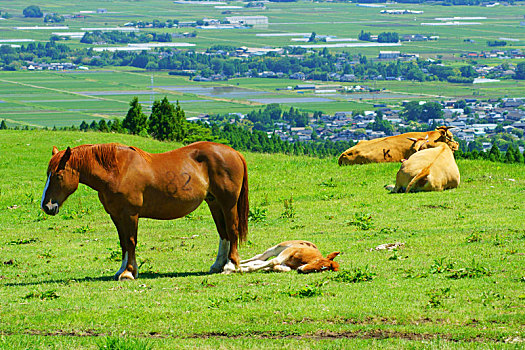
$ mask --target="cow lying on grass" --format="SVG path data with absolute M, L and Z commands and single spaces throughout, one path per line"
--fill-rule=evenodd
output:
M 347 165 L 386 162 L 395 162 L 407 159 L 414 153 L 412 149 L 413 143 L 412 139 L 421 139 L 427 137 L 428 141 L 427 147 L 429 148 L 437 146 L 444 141 L 454 152 L 458 149 L 458 143 L 453 140 L 453 136 L 448 127 L 444 126 L 440 126 L 433 131 L 423 132 L 413 132 L 365 141 L 361 141 L 341 154 L 338 161 L 339 165 Z
M 327 271 L 338 271 L 340 265 L 333 260 L 340 252 L 332 252 L 325 259 L 314 243 L 301 240 L 284 241 L 275 246 L 270 248 L 263 253 L 241 262 L 237 271 L 233 270 L 224 271 L 223 273 L 244 272 L 251 272 L 259 270 L 282 272 L 296 270 L 300 273 L 305 273 Z M 268 261 L 271 256 L 275 258 Z
M 439 147 L 424 149 L 414 154 L 407 160 L 403 161 L 401 167 L 396 176 L 396 184 L 394 188 L 392 185 L 386 187 L 396 193 L 402 192 L 435 191 L 440 191 L 458 187 L 460 183 L 460 174 L 452 151 L 446 144 L 442 143 Z

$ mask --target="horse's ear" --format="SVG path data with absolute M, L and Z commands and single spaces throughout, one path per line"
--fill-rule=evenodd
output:
M 52 153 L 53 156 L 59 152 L 58 148 L 55 146 L 53 146 Z
M 59 170 L 63 169 L 61 170 L 65 169 L 66 164 L 69 159 L 70 159 L 71 155 L 71 149 L 72 148 L 68 147 L 67 148 L 64 153 L 64 154 L 60 160 L 59 164 L 57 169 Z
M 337 252 L 333 252 L 328 255 L 327 258 L 327 259 L 332 260 L 338 255 L 341 253 L 338 250 Z
M 67 162 L 67 159 L 68 161 L 71 155 L 71 149 L 72 148 L 68 147 L 67 148 L 62 159 L 65 162 Z

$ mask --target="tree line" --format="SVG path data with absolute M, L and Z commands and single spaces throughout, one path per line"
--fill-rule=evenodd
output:
M 170 33 L 143 32 L 137 35 L 134 31 L 129 33 L 114 31 L 107 32 L 99 31 L 93 31 L 91 32 L 85 32 L 83 36 L 80 40 L 81 43 L 90 44 L 99 42 L 103 42 L 108 44 L 125 43 L 148 43 L 152 41 L 161 42 L 172 42 L 172 37 Z
M 83 121 L 78 129 L 76 127 L 63 129 L 70 130 L 91 131 L 125 133 L 148 137 L 163 141 L 175 141 L 187 144 L 198 141 L 211 141 L 228 144 L 236 149 L 256 152 L 292 154 L 297 155 L 308 155 L 322 157 L 338 155 L 348 148 L 353 146 L 353 142 L 333 142 L 326 140 L 318 140 L 314 142 L 290 142 L 282 140 L 276 133 L 271 134 L 242 124 L 235 125 L 229 123 L 230 116 L 210 116 L 211 123 L 207 124 L 203 122 L 188 122 L 183 111 L 178 102 L 176 104 L 170 103 L 166 97 L 153 103 L 152 110 L 149 117 L 145 115 L 139 102 L 135 96 L 130 103 L 130 107 L 122 122 L 118 118 L 108 122 L 102 120 L 89 122 Z M 298 116 L 303 116 L 307 114 L 292 108 L 288 111 L 282 111 L 279 105 L 273 104 L 267 106 L 265 110 L 254 112 L 256 114 L 272 114 L 273 120 L 286 120 Z
M 92 48 L 73 48 L 60 42 L 56 36 L 46 43 L 30 43 L 17 48 L 6 45 L 0 46 L 0 64 L 6 70 L 18 70 L 27 63 L 72 62 L 79 65 L 99 67 L 106 66 L 130 66 L 152 70 L 170 70 L 174 72 L 191 72 L 190 75 L 198 75 L 208 77 L 219 74 L 226 77 L 243 76 L 255 76 L 264 71 L 282 72 L 286 76 L 301 72 L 305 74 L 305 78 L 324 81 L 337 80 L 344 75 L 353 75 L 353 79 L 401 78 L 406 80 L 425 81 L 439 80 L 464 83 L 471 82 L 478 75 L 472 66 L 468 65 L 457 67 L 443 66 L 441 61 L 430 62 L 422 60 L 410 62 L 397 61 L 383 62 L 373 62 L 361 54 L 353 55 L 346 52 L 334 54 L 325 49 L 309 53 L 300 48 L 287 48 L 285 52 L 295 56 L 281 55 L 272 53 L 262 56 L 243 58 L 233 57 L 234 47 L 223 45 L 209 48 L 205 53 L 167 49 L 137 52 L 122 51 L 110 52 L 94 52 Z M 94 42 L 103 41 L 112 43 L 127 42 L 170 41 L 171 37 L 167 34 L 144 33 L 137 35 L 133 33 L 125 34 L 118 32 L 89 32 L 81 39 L 86 42 Z M 516 77 L 521 79 L 525 70 L 525 63 L 519 63 Z

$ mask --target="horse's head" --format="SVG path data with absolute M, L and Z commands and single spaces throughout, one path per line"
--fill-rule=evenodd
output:
M 41 208 L 46 214 L 55 215 L 59 212 L 59 209 L 63 202 L 77 189 L 79 182 L 79 172 L 70 167 L 69 162 L 72 152 L 69 147 L 63 151 L 59 151 L 54 145 L 52 153 L 52 157 L 49 163 L 47 173 L 47 181 L 43 193 L 41 203 Z
M 300 273 L 323 272 L 322 271 L 339 271 L 339 264 L 332 260 L 341 252 L 331 252 L 326 258 L 322 257 L 315 260 L 305 265 L 299 267 L 297 270 Z

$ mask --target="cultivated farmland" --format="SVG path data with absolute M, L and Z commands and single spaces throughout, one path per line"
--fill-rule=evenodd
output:
M 269 25 L 243 29 L 215 29 L 211 26 L 170 28 L 140 28 L 139 33 L 180 34 L 195 31 L 196 37 L 173 38 L 174 44 L 185 42 L 196 46 L 189 47 L 199 52 L 219 44 L 257 49 L 266 48 L 280 48 L 292 45 L 313 45 L 319 52 L 325 45 L 334 53 L 345 51 L 353 55 L 361 54 L 375 59 L 382 50 L 395 50 L 405 54 L 416 54 L 423 59 L 441 58 L 448 64 L 466 64 L 467 60 L 461 54 L 492 50 L 487 41 L 507 40 L 506 49 L 522 49 L 525 38 L 522 28 L 521 2 L 511 6 L 482 7 L 478 6 L 448 6 L 405 4 L 388 4 L 383 7 L 365 7 L 352 3 L 269 3 L 263 8 L 244 7 L 245 3 L 219 4 L 187 4 L 154 0 L 130 3 L 125 1 L 96 1 L 81 5 L 59 0 L 41 6 L 43 11 L 68 16 L 65 22 L 56 24 L 44 24 L 41 18 L 24 18 L 21 14 L 27 4 L 0 1 L 0 11 L 14 16 L 0 21 L 0 44 L 24 45 L 48 42 L 52 34 L 71 39 L 58 41 L 73 48 L 88 47 L 98 49 L 109 45 L 100 43 L 82 44 L 78 35 L 97 29 L 117 28 L 129 30 L 125 25 L 133 21 L 176 20 L 183 22 L 193 22 L 205 19 L 225 20 L 228 16 L 266 16 Z M 173 101 L 180 100 L 183 108 L 190 117 L 205 113 L 245 113 L 271 102 L 282 103 L 286 109 L 291 106 L 314 112 L 320 110 L 326 113 L 340 111 L 372 109 L 374 104 L 382 103 L 397 109 L 401 101 L 415 99 L 439 100 L 451 98 L 477 98 L 522 97 L 524 89 L 522 81 L 506 80 L 484 84 L 454 84 L 432 81 L 420 83 L 409 81 L 357 81 L 352 84 L 365 84 L 382 93 L 365 96 L 354 94 L 319 95 L 312 92 L 303 95 L 286 89 L 302 82 L 284 79 L 241 78 L 209 83 L 191 81 L 187 78 L 170 76 L 165 72 L 140 70 L 129 67 L 105 67 L 94 71 L 55 72 L 38 71 L 24 72 L 0 72 L 0 112 L 10 126 L 27 126 L 45 127 L 79 125 L 82 120 L 123 117 L 133 94 L 137 95 L 144 106 L 149 106 L 151 100 L 166 95 Z M 393 47 L 381 47 L 379 43 L 355 42 L 361 30 L 377 35 L 382 32 L 395 32 L 401 35 L 422 35 L 438 39 L 421 41 L 404 41 Z M 213 96 L 198 94 L 201 87 L 238 87 L 251 89 L 253 95 L 226 94 Z M 312 31 L 321 37 L 327 37 L 327 42 L 305 43 Z M 408 10 L 418 12 L 411 14 L 385 14 L 382 10 Z M 502 59 L 484 59 L 477 62 L 492 65 L 501 64 Z M 165 88 L 188 85 L 188 91 Z M 68 29 L 55 29 L 57 24 Z M 361 46 L 335 47 L 348 44 Z M 504 62 L 518 63 L 515 59 Z

